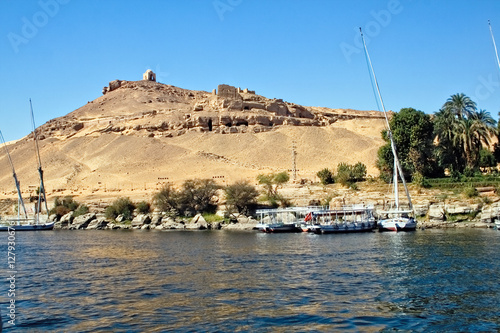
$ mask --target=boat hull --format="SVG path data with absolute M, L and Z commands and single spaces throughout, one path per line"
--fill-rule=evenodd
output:
M 367 223 L 357 223 L 343 224 L 337 225 L 339 224 L 325 225 L 319 225 L 319 227 L 313 230 L 315 233 L 320 234 L 346 233 L 370 232 L 374 230 L 375 224 L 370 223 L 366 222 Z
M 390 219 L 387 219 L 379 221 L 378 226 L 379 231 L 391 231 L 395 232 L 404 231 L 415 231 L 416 229 L 416 221 L 412 218 L 394 218 Z
M 287 233 L 302 232 L 302 229 L 294 224 L 270 224 L 272 225 L 267 225 L 261 228 L 262 231 L 268 233 Z
M 54 222 L 49 222 L 51 223 L 37 224 L 16 225 L 8 225 L 10 226 L 5 225 L 1 225 L 0 227 L 0 231 L 10 231 L 14 230 L 15 231 L 31 231 L 52 230 L 54 227 Z

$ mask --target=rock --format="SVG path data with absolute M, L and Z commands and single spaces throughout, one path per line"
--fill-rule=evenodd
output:
M 499 208 L 494 205 L 489 205 L 491 206 L 485 206 L 481 211 L 476 217 L 476 220 L 478 220 L 482 222 L 487 222 L 492 223 L 496 219 L 497 219 L 500 213 L 500 212 Z
M 161 225 L 157 227 L 157 229 L 164 230 L 184 229 L 185 229 L 185 225 L 183 223 L 177 222 L 171 217 L 167 217 Z
M 416 216 L 423 216 L 427 215 L 427 213 L 429 209 L 429 203 L 424 203 L 420 204 L 416 204 L 413 206 L 415 213 Z
M 120 223 L 124 221 L 125 219 L 123 215 L 121 213 L 120 216 L 119 214 L 115 220 L 116 222 Z
M 149 230 L 150 229 L 150 225 L 149 224 L 145 224 L 139 229 L 144 230 Z
M 102 230 L 107 228 L 108 222 L 104 217 L 97 217 L 96 219 L 92 220 L 89 224 L 86 229 L 89 230 Z
M 146 225 L 151 223 L 151 217 L 147 214 L 138 214 L 132 221 L 132 227 L 141 227 L 146 224 Z
M 446 213 L 453 215 L 462 214 L 470 214 L 478 210 L 478 205 L 465 205 L 459 204 L 457 205 L 446 205 L 445 210 L 446 208 Z
M 202 230 L 207 229 L 209 228 L 209 224 L 206 221 L 201 214 L 196 214 L 190 222 L 185 225 L 185 229 L 194 230 Z
M 73 213 L 72 211 L 68 213 L 64 215 L 63 215 L 59 221 L 60 221 L 62 229 L 63 228 L 69 226 L 73 221 Z
M 92 220 L 96 219 L 96 214 L 94 213 L 88 213 L 74 218 L 73 222 L 70 226 L 70 229 L 75 230 L 82 229 L 86 229 Z
M 210 224 L 210 229 L 215 230 L 220 230 L 221 228 L 221 222 L 214 222 Z
M 428 212 L 428 216 L 429 220 L 437 220 L 442 221 L 445 219 L 445 215 L 444 204 L 440 203 L 438 204 L 434 204 L 430 205 Z
M 162 216 L 160 214 L 154 213 L 152 218 L 151 219 L 151 226 L 156 226 L 161 225 L 163 217 L 162 219 Z
M 47 221 L 51 221 L 56 222 L 57 220 L 57 214 L 53 214 L 49 216 L 49 220 Z

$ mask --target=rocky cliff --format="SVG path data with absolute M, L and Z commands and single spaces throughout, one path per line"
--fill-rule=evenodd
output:
M 360 118 L 371 119 L 382 119 L 383 114 L 375 111 L 358 111 L 346 109 L 333 109 L 314 107 L 307 107 L 277 99 L 271 99 L 255 94 L 255 92 L 226 85 L 220 85 L 212 93 L 201 91 L 192 91 L 152 81 L 130 81 L 114 80 L 103 90 L 104 95 L 67 115 L 53 120 L 41 127 L 41 137 L 66 138 L 74 136 L 98 135 L 104 133 L 115 133 L 138 136 L 159 137 L 170 137 L 182 135 L 189 131 L 229 134 L 234 133 L 256 133 L 268 131 L 283 125 L 300 126 L 328 126 L 339 120 Z

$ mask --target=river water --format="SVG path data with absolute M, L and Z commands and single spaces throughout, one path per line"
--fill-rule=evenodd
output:
M 9 288 L 7 258 L 7 233 L 0 234 L 2 250 L 0 302 L 4 331 L 53 332 L 239 332 L 401 331 L 500 331 L 500 232 L 493 230 L 462 229 L 458 230 L 429 230 L 406 233 L 374 233 L 331 235 L 299 234 L 263 234 L 254 232 L 201 231 L 197 232 L 111 231 L 64 231 L 16 233 L 15 327 L 8 323 Z

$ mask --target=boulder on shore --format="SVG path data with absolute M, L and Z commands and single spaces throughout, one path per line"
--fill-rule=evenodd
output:
M 190 222 L 185 225 L 185 228 L 189 230 L 204 230 L 209 228 L 209 224 L 206 221 L 201 214 L 196 214 Z
M 88 213 L 74 218 L 73 222 L 70 226 L 70 230 L 86 229 L 92 220 L 96 219 L 96 214 L 94 213 Z

